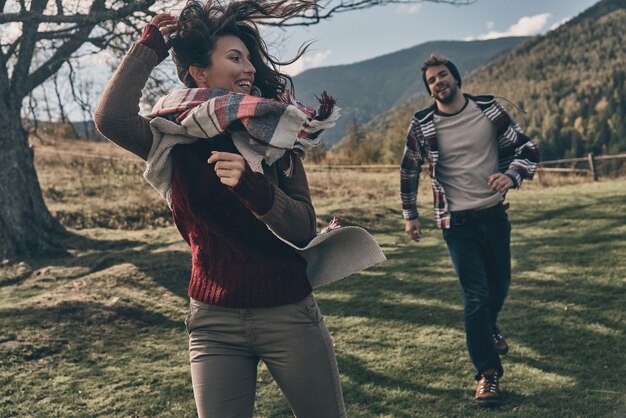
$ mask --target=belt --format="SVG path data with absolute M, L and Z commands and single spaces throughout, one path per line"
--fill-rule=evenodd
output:
M 458 211 L 454 211 L 450 212 L 452 216 L 460 218 L 478 218 L 488 216 L 500 212 L 505 211 L 509 208 L 510 204 L 508 202 L 504 203 L 500 202 L 492 207 L 481 209 L 474 209 Z

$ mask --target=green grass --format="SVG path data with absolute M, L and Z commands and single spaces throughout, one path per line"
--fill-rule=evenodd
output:
M 473 371 L 465 347 L 460 290 L 439 231 L 434 228 L 427 193 L 422 193 L 425 239 L 419 245 L 408 241 L 404 235 L 397 194 L 397 175 L 359 175 L 359 185 L 347 175 L 335 180 L 313 175 L 311 179 L 320 222 L 334 216 L 365 226 L 377 237 L 389 260 L 367 271 L 315 292 L 334 340 L 349 417 L 626 417 L 626 289 L 626 179 L 543 188 L 533 185 L 510 193 L 514 279 L 499 324 L 513 348 L 504 359 L 504 406 L 488 411 L 473 403 Z M 189 374 L 186 334 L 183 323 L 187 307 L 186 289 L 190 262 L 187 247 L 172 226 L 132 230 L 95 228 L 79 230 L 67 243 L 73 248 L 71 257 L 0 266 L 0 417 L 193 417 L 195 410 Z M 288 405 L 265 367 L 260 366 L 255 417 L 291 417 Z M 46 194 L 53 186 L 54 176 L 42 182 Z M 71 211 L 87 210 L 74 202 Z

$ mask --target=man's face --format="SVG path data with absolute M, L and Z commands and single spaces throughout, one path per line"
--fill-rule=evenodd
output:
M 427 68 L 425 73 L 426 81 L 434 98 L 443 104 L 447 104 L 452 102 L 458 93 L 458 85 L 456 80 L 445 65 L 440 65 Z

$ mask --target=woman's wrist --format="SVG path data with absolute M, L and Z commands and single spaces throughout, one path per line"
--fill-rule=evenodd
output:
M 246 168 L 238 184 L 230 189 L 241 199 L 243 204 L 259 216 L 265 215 L 272 208 L 274 197 L 273 187 L 263 174 L 254 172 L 246 163 Z
M 141 39 L 137 43 L 145 46 L 153 50 L 157 55 L 158 59 L 158 63 L 162 62 L 168 55 L 168 47 L 163 36 L 159 30 L 154 24 L 150 23 L 144 27 Z

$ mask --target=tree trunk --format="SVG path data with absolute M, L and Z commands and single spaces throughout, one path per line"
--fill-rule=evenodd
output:
M 10 105 L 8 111 L 0 115 L 0 260 L 7 259 L 12 261 L 39 256 L 52 256 L 66 253 L 58 241 L 61 236 L 66 234 L 64 228 L 49 212 L 44 202 L 34 165 L 34 154 L 28 143 L 28 136 L 22 125 L 19 107 Z

